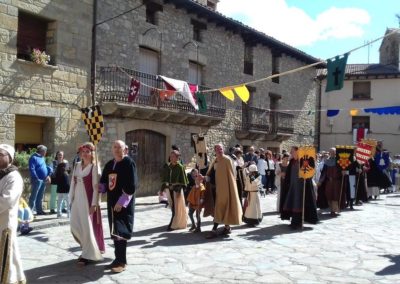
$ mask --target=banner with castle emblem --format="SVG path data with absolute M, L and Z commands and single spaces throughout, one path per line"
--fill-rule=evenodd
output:
M 82 120 L 84 121 L 85 127 L 92 143 L 95 145 L 99 144 L 98 143 L 101 139 L 102 135 L 104 132 L 104 123 L 103 116 L 101 111 L 100 106 L 96 105 L 94 106 L 89 107 L 82 109 L 81 108 L 82 116 Z
M 374 146 L 373 145 L 362 142 L 358 142 L 357 145 L 356 149 L 355 154 L 356 159 L 359 164 L 365 164 L 372 156 Z
M 354 159 L 354 147 L 352 146 L 336 146 L 336 160 L 341 169 L 345 171 L 349 170 L 349 168 L 352 163 Z
M 308 179 L 313 177 L 315 173 L 316 149 L 312 146 L 307 146 L 303 147 L 299 147 L 298 154 L 298 155 L 300 162 L 299 174 L 299 178 Z

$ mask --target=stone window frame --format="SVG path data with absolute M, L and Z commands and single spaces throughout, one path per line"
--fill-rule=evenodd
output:
M 192 27 L 193 35 L 192 37 L 194 41 L 198 42 L 202 42 L 203 40 L 203 31 L 206 30 L 207 30 L 207 24 L 194 19 L 191 19 L 191 23 Z
M 162 12 L 163 10 L 163 6 L 160 4 L 153 2 L 147 2 L 145 5 L 146 9 L 145 12 L 146 22 L 153 25 L 158 25 L 159 23 L 159 12 Z
M 282 54 L 281 53 L 277 53 L 273 52 L 272 55 L 272 75 L 279 74 L 280 72 L 280 66 Z M 275 77 L 271 79 L 273 83 L 279 84 L 280 82 L 280 77 Z
M 352 100 L 371 100 L 371 81 L 353 81 L 353 85 Z
M 56 42 L 57 26 L 57 22 L 54 20 L 39 16 L 39 15 L 31 13 L 25 10 L 20 9 L 18 12 L 18 20 L 17 43 L 17 59 L 25 61 L 32 61 L 30 55 L 31 51 L 35 48 L 39 48 L 41 51 L 45 51 L 50 57 L 50 61 L 48 65 L 56 66 L 56 61 L 57 47 Z M 32 30 L 28 30 L 24 29 L 24 20 L 32 23 L 37 23 Z M 34 34 L 31 40 L 27 39 L 25 35 L 30 32 Z M 38 43 L 33 42 L 37 39 Z M 37 38 L 43 37 L 43 39 L 39 39 Z
M 244 48 L 243 67 L 243 73 L 249 75 L 254 75 L 254 45 L 246 42 L 244 44 Z

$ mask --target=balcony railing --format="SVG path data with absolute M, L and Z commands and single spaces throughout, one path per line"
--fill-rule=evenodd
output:
M 242 109 L 242 124 L 239 130 L 244 131 L 253 131 L 262 132 L 266 134 L 270 134 L 287 133 L 289 134 L 294 133 L 294 116 L 291 114 L 276 111 L 272 111 L 264 109 L 252 107 L 246 107 Z
M 153 75 L 125 68 L 117 67 L 99 67 L 98 77 L 99 79 L 98 88 L 103 102 L 116 102 L 130 104 L 138 106 L 148 106 L 166 110 L 176 110 L 214 117 L 221 118 L 225 118 L 226 106 L 226 99 L 216 91 L 217 92 L 206 93 L 205 95 L 207 107 L 206 111 L 201 113 L 195 110 L 193 106 L 189 103 L 187 99 L 182 96 L 178 93 L 169 99 L 161 100 L 157 92 L 154 92 L 153 88 L 163 89 L 165 88 L 162 80 L 155 75 Z M 139 94 L 132 103 L 128 103 L 128 95 L 131 81 L 130 76 L 141 82 Z M 205 87 L 199 86 L 200 91 L 208 89 Z

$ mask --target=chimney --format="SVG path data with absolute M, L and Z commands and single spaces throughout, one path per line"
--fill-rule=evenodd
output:
M 211 9 L 215 11 L 217 10 L 217 5 L 219 1 L 220 0 L 195 0 L 199 3 L 210 8 Z

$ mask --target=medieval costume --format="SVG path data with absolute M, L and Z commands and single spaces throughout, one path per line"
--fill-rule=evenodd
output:
M 187 186 L 188 182 L 184 167 L 179 161 L 175 164 L 170 163 L 165 165 L 163 170 L 162 177 L 162 185 L 163 189 L 167 189 L 167 194 L 172 214 L 170 222 L 166 230 L 184 229 L 187 225 L 187 219 L 185 201 L 183 190 Z
M 23 190 L 23 180 L 16 167 L 11 164 L 15 151 L 14 148 L 9 145 L 1 144 L 0 149 L 10 154 L 10 164 L 4 169 L 0 169 L 0 283 L 25 283 L 26 279 L 23 270 L 17 240 L 18 210 L 19 200 Z
M 283 202 L 281 202 L 281 187 L 284 181 L 285 176 L 287 167 L 287 164 L 285 167 L 282 163 L 278 163 L 277 165 L 276 163 L 275 181 L 275 185 L 277 188 L 277 212 L 281 212 L 282 206 L 283 206 Z
M 127 240 L 131 238 L 133 230 L 134 220 L 135 199 L 134 195 L 137 185 L 137 175 L 135 162 L 128 156 L 124 156 L 121 161 L 111 160 L 105 165 L 100 181 L 102 192 L 107 192 L 107 207 L 109 224 L 111 237 L 114 241 L 115 253 L 115 259 L 112 264 L 121 264 L 124 266 L 127 264 L 126 255 Z M 117 204 L 123 208 L 118 212 L 114 209 Z
M 380 194 L 380 189 L 384 189 L 390 187 L 391 183 L 387 175 L 381 171 L 376 163 L 373 159 L 369 159 L 367 165 L 366 163 L 367 171 L 367 187 L 368 185 L 367 191 L 368 197 L 372 197 L 372 196 L 376 199 Z
M 261 184 L 261 177 L 258 173 L 256 165 L 250 165 L 248 171 L 246 168 L 245 185 L 245 190 L 247 193 L 246 202 L 247 206 L 245 206 L 244 213 L 243 221 L 251 226 L 258 225 L 262 221 L 263 217 L 261 209 L 261 204 L 258 191 Z
M 214 202 L 206 202 L 207 205 L 214 204 L 214 210 L 213 214 L 214 218 L 214 224 L 211 237 L 215 237 L 218 224 L 224 224 L 225 228 L 224 233 L 229 235 L 230 231 L 229 225 L 240 225 L 243 213 L 242 208 L 240 204 L 237 187 L 236 180 L 234 176 L 231 159 L 227 155 L 223 155 L 216 158 L 211 165 L 207 175 L 211 182 L 211 186 L 207 188 L 212 191 L 210 195 L 206 193 L 205 198 L 212 198 Z M 211 210 L 205 210 L 204 215 L 208 214 Z
M 340 211 L 339 206 L 339 200 L 340 198 L 341 207 L 344 207 L 345 201 L 344 186 L 342 189 L 342 173 L 340 167 L 336 164 L 336 159 L 331 157 L 324 162 L 324 166 L 322 170 L 319 182 L 318 194 L 318 198 L 317 203 L 318 207 L 322 209 L 329 207 L 332 215 L 333 215 Z
M 89 164 L 84 168 L 82 168 L 82 162 L 77 162 L 72 175 L 71 184 L 69 195 L 69 201 L 71 205 L 70 220 L 71 232 L 74 238 L 80 245 L 82 249 L 82 253 L 81 258 L 88 260 L 98 261 L 103 259 L 101 253 L 104 253 L 105 249 L 103 230 L 101 214 L 100 210 L 96 210 L 96 212 L 91 215 L 89 213 L 90 206 L 98 206 L 99 201 L 98 194 L 98 170 L 97 166 L 93 164 Z
M 285 178 L 283 183 L 281 186 L 281 200 L 283 204 L 281 212 L 281 220 L 289 220 L 291 217 L 291 227 L 296 230 L 302 226 L 303 200 L 303 194 L 304 180 L 299 177 L 299 171 L 300 163 L 298 159 L 291 159 L 287 168 Z M 318 221 L 318 218 L 316 205 L 315 194 L 312 183 L 312 178 L 305 180 L 304 213 L 304 221 L 315 225 Z

